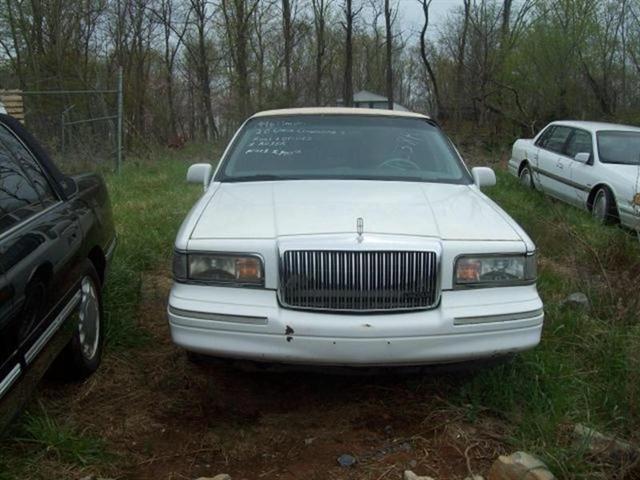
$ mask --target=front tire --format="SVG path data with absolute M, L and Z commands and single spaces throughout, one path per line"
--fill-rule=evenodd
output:
M 600 187 L 595 193 L 592 208 L 592 215 L 595 220 L 604 225 L 610 225 L 615 223 L 617 219 L 616 214 L 616 207 L 613 195 L 609 189 L 605 187 Z
M 80 300 L 77 310 L 78 322 L 70 342 L 63 353 L 64 369 L 65 376 L 77 380 L 84 379 L 96 371 L 101 362 L 104 343 L 104 332 L 103 309 L 100 280 L 93 265 L 89 261 L 80 282 Z

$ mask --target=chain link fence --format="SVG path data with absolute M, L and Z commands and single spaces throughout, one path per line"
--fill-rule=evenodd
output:
M 47 149 L 61 168 L 69 173 L 73 173 L 85 170 L 114 170 L 119 172 L 123 159 L 123 86 L 122 69 L 119 69 L 115 88 L 84 90 L 0 90 L 0 99 L 9 113 L 22 121 L 29 130 Z

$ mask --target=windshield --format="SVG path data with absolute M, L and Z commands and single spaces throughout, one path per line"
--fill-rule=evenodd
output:
M 469 175 L 449 141 L 437 127 L 422 119 L 356 115 L 296 115 L 255 118 L 249 121 L 241 131 L 220 169 L 217 180 L 224 182 L 294 179 L 344 179 L 389 180 L 454 183 L 471 183 Z
M 634 165 L 640 165 L 640 131 L 601 131 L 597 133 L 598 150 L 600 161 L 604 163 L 612 163 Z

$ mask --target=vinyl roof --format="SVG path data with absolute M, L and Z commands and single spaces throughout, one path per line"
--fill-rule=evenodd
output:
M 270 110 L 259 112 L 252 116 L 252 118 L 257 118 L 271 116 L 284 116 L 307 115 L 355 115 L 380 116 L 410 118 L 429 119 L 429 117 L 425 115 L 413 112 L 383 109 L 359 108 L 333 107 L 312 107 L 308 108 L 298 108 Z

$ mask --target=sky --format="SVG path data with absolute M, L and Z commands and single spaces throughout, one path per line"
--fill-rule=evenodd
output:
M 400 21 L 403 30 L 414 35 L 418 35 L 423 23 L 424 18 L 421 5 L 418 0 L 397 0 L 400 10 Z M 451 10 L 462 4 L 462 0 L 432 0 L 429 12 L 430 14 L 429 32 L 428 33 L 431 38 L 437 36 L 437 32 Z M 392 1 L 392 5 L 396 3 Z

